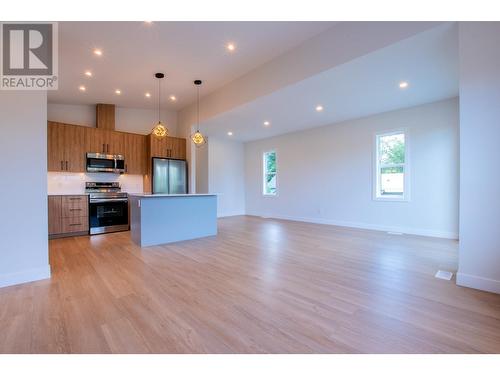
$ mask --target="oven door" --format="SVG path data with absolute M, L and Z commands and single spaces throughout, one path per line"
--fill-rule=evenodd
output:
M 86 168 L 88 172 L 115 172 L 115 161 L 114 157 L 101 154 L 95 154 L 87 153 L 87 159 Z
M 128 230 L 128 200 L 118 199 L 91 199 L 89 206 L 90 234 L 95 234 L 111 232 L 124 230 Z

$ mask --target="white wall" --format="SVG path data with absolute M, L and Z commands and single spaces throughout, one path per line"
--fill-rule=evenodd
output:
M 448 100 L 382 114 L 253 142 L 246 143 L 246 214 L 348 226 L 452 238 L 458 238 L 458 183 L 459 179 L 458 142 L 458 99 Z M 384 202 L 372 200 L 372 185 L 374 138 L 376 132 L 394 129 L 406 127 L 409 133 L 411 173 L 411 202 Z M 278 197 L 264 197 L 262 193 L 262 153 L 272 149 L 277 150 L 278 186 Z
M 474 288 L 500 293 L 500 169 L 498 165 L 500 158 L 500 22 L 466 22 L 459 25 L 460 75 L 460 237 L 458 284 Z
M 140 134 L 146 134 L 150 133 L 158 118 L 157 110 L 119 107 L 116 107 L 115 116 L 116 130 L 121 131 Z M 95 105 L 74 105 L 68 104 L 48 103 L 47 116 L 49 121 L 61 122 L 92 127 L 96 127 L 96 109 Z M 162 120 L 168 127 L 171 136 L 177 136 L 177 112 L 173 111 L 162 110 Z
M 48 254 L 47 183 L 47 99 L 45 91 L 0 91 L 0 160 L 0 174 L 2 178 L 0 186 L 0 205 L 2 212 L 0 216 L 0 287 L 51 277 Z
M 340 22 L 323 32 L 313 37 L 294 48 L 264 64 L 222 87 L 206 95 L 202 92 L 200 111 L 200 121 L 202 122 L 219 114 L 273 92 L 279 89 L 355 59 L 395 43 L 442 24 L 441 22 Z M 178 136 L 189 138 L 193 126 L 196 122 L 196 102 L 179 111 L 177 131 Z M 196 187 L 196 163 L 194 159 L 197 152 L 192 152 L 192 144 L 188 141 L 187 148 L 187 156 L 188 162 L 192 167 L 189 174 L 189 185 L 191 189 Z
M 245 215 L 245 185 L 244 162 L 244 145 L 241 143 L 211 137 L 208 142 L 208 187 L 209 193 L 214 193 L 218 195 L 218 217 L 241 215 Z
M 196 177 L 194 181 L 196 188 L 192 192 L 201 193 L 208 193 L 209 189 L 209 185 L 208 180 L 209 176 L 208 167 L 209 163 L 208 156 L 209 144 L 205 144 L 204 146 L 198 147 L 194 147 L 195 157 L 194 159 L 196 164 L 194 171 Z

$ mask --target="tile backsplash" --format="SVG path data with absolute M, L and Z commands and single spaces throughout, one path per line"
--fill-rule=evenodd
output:
M 83 194 L 85 191 L 85 182 L 119 182 L 123 192 L 132 193 L 143 193 L 143 175 L 133 175 L 123 174 L 123 175 L 108 173 L 79 173 L 57 172 L 48 172 L 48 195 L 67 194 Z

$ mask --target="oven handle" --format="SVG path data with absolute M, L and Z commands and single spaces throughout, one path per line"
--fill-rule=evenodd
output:
M 115 202 L 128 202 L 128 199 L 90 199 L 90 203 L 98 203 Z

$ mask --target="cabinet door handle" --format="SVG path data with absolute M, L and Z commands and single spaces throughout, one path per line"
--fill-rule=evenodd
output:
M 68 170 L 68 161 L 65 162 L 66 166 L 66 170 Z
M 70 211 L 82 211 L 82 209 L 80 208 L 77 209 L 73 208 L 75 209 L 70 209 Z
M 83 198 L 78 197 L 76 198 L 69 198 L 69 200 L 80 200 Z
M 109 144 L 107 144 L 107 151 L 109 154 Z
M 72 223 L 68 225 L 72 226 L 79 226 L 83 224 L 80 223 Z
M 101 145 L 104 147 L 102 149 L 103 151 L 104 154 L 106 152 L 105 148 L 105 144 Z
M 64 163 L 65 162 L 61 161 L 61 170 L 64 170 Z

